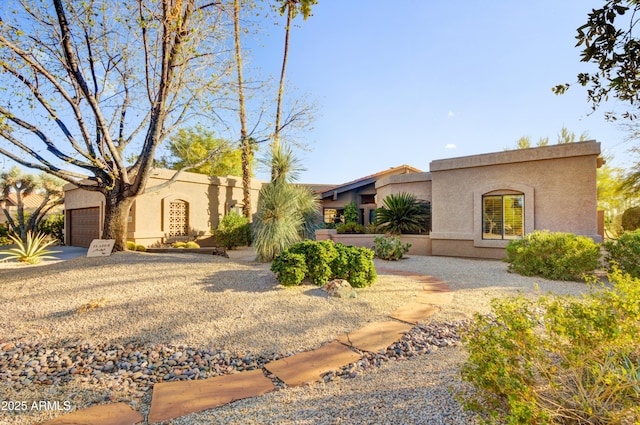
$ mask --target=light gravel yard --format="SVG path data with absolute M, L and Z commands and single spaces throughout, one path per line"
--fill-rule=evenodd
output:
M 0 343 L 38 343 L 55 348 L 80 343 L 98 344 L 169 345 L 263 355 L 277 353 L 285 355 L 316 348 L 340 335 L 357 329 L 372 321 L 387 320 L 388 313 L 411 300 L 423 287 L 406 277 L 381 275 L 372 287 L 357 290 L 358 298 L 347 300 L 327 297 L 323 291 L 310 284 L 292 288 L 281 288 L 267 265 L 251 261 L 246 252 L 231 252 L 233 259 L 193 254 L 118 253 L 108 258 L 80 258 L 58 263 L 19 267 L 0 264 L 0 310 L 4 318 L 0 323 Z M 391 362 L 373 372 L 353 378 L 276 391 L 265 396 L 239 401 L 218 409 L 188 416 L 173 422 L 198 424 L 219 423 L 272 423 L 284 424 L 395 423 L 464 424 L 476 422 L 473 416 L 461 411 L 450 390 L 470 390 L 460 379 L 457 372 L 466 355 L 460 347 L 450 347 L 406 361 Z M 375 261 L 378 267 L 435 276 L 445 282 L 454 292 L 453 301 L 432 317 L 430 321 L 441 322 L 470 318 L 474 312 L 488 312 L 491 298 L 520 293 L 533 296 L 549 291 L 566 294 L 578 294 L 588 289 L 584 283 L 551 281 L 509 274 L 503 262 L 413 256 L 398 262 Z M 142 395 L 72 380 L 60 386 L 31 385 L 19 390 L 6 383 L 0 383 L 0 391 L 6 399 L 27 400 L 71 400 L 74 409 L 114 400 L 128 401 L 141 413 L 148 414 L 150 391 Z M 0 413 L 0 423 L 31 423 L 55 416 L 60 412 Z

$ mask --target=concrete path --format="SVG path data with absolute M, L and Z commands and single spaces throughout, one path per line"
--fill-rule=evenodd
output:
M 322 379 L 322 375 L 330 371 L 337 370 L 360 359 L 363 352 L 377 352 L 400 340 L 416 324 L 424 320 L 439 310 L 437 306 L 450 303 L 453 295 L 448 286 L 434 277 L 378 268 L 378 274 L 392 274 L 406 276 L 424 285 L 423 290 L 410 302 L 391 313 L 389 321 L 371 323 L 360 329 L 342 336 L 319 348 L 270 362 L 261 369 L 200 380 L 159 383 L 154 385 L 148 423 L 156 423 L 212 408 L 244 398 L 259 396 L 276 389 L 269 376 L 275 376 L 289 386 L 297 386 Z M 99 425 L 130 425 L 143 423 L 145 419 L 122 402 L 92 407 L 61 416 L 42 425 L 72 425 L 84 423 Z M 235 251 L 237 259 L 251 261 L 252 250 Z

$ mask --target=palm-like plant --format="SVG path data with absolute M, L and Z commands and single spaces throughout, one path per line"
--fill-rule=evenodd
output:
M 271 158 L 268 162 L 272 167 L 275 177 L 272 182 L 262 187 L 259 194 L 258 205 L 253 227 L 254 236 L 253 245 L 261 261 L 269 261 L 291 245 L 301 240 L 301 235 L 306 224 L 306 218 L 318 209 L 318 198 L 309 188 L 297 185 L 293 183 L 300 170 L 297 160 L 289 148 L 279 145 L 272 148 Z
M 427 217 L 425 207 L 425 205 L 420 203 L 413 194 L 401 193 L 388 195 L 383 202 L 384 206 L 375 210 L 375 224 L 381 228 L 384 232 L 392 234 L 415 233 L 426 230 L 424 224 Z
M 16 259 L 20 262 L 26 262 L 32 264 L 36 264 L 45 259 L 56 259 L 51 254 L 59 252 L 46 249 L 55 242 L 53 241 L 45 241 L 47 234 L 39 233 L 34 236 L 32 232 L 27 232 L 26 237 L 24 241 L 15 235 L 10 235 L 11 240 L 18 246 L 1 253 L 0 254 L 4 256 L 2 260 Z

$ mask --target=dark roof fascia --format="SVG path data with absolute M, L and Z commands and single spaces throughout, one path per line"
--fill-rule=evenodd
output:
M 334 187 L 321 193 L 323 199 L 334 195 L 334 193 L 338 194 L 342 193 L 362 187 L 370 184 L 374 184 L 379 179 L 376 177 L 373 177 L 361 180 L 360 180 L 340 186 Z

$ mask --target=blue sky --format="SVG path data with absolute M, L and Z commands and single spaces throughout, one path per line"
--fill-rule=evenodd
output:
M 603 112 L 617 105 L 612 104 L 592 114 L 584 88 L 575 85 L 563 96 L 555 96 L 550 89 L 557 84 L 575 81 L 577 73 L 593 69 L 590 65 L 581 63 L 575 37 L 577 27 L 585 23 L 588 12 L 603 2 L 588 0 L 545 0 L 525 3 L 505 0 L 444 2 L 418 1 L 399 2 L 319 0 L 309 20 L 297 19 L 298 26 L 293 28 L 287 78 L 298 94 L 317 100 L 320 107 L 312 129 L 303 136 L 311 151 L 298 153 L 307 169 L 299 179 L 307 183 L 341 183 L 402 164 L 428 170 L 430 160 L 498 151 L 514 146 L 519 137 L 529 135 L 533 142 L 547 135 L 553 145 L 563 125 L 577 134 L 587 131 L 591 139 L 600 140 L 604 151 L 615 154 L 614 164 L 622 166 L 630 144 L 624 141 L 625 133 L 619 126 L 604 120 Z M 281 58 L 282 28 L 275 28 L 263 48 L 253 52 L 253 64 L 277 77 Z M 258 178 L 267 178 L 266 174 L 258 173 Z

